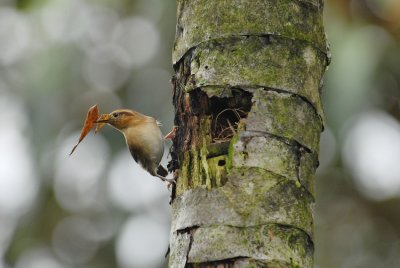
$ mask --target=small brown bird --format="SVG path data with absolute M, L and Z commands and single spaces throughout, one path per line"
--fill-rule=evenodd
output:
M 159 127 L 160 123 L 152 117 L 144 115 L 135 111 L 127 109 L 119 109 L 108 114 L 104 115 L 95 122 L 98 123 L 106 123 L 123 133 L 130 152 L 135 161 L 139 164 L 152 175 L 157 177 L 164 181 L 168 182 L 168 187 L 170 183 L 175 183 L 175 179 L 167 179 L 168 171 L 160 164 L 164 151 L 163 137 Z

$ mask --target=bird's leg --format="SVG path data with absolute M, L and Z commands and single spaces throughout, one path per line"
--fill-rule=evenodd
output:
M 169 188 L 172 184 L 176 184 L 176 182 L 175 178 L 169 179 L 163 176 L 156 174 L 155 176 L 159 178 L 166 183 L 167 188 Z
M 163 181 L 165 181 L 176 184 L 176 183 L 175 179 L 169 179 L 160 175 L 156 174 L 155 176 L 159 178 Z
M 179 171 L 181 170 L 177 169 L 179 170 L 175 170 L 174 174 L 172 179 L 169 179 L 165 177 L 158 174 L 154 175 L 159 178 L 166 183 L 167 188 L 169 188 L 172 184 L 176 185 L 177 178 L 179 177 Z

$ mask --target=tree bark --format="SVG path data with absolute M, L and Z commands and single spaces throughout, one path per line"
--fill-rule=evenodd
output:
M 320 98 L 321 80 L 329 60 L 322 20 L 323 0 L 241 0 L 221 1 L 199 0 L 177 0 L 178 7 L 176 35 L 173 57 L 175 75 L 173 80 L 174 88 L 175 123 L 178 127 L 171 152 L 172 160 L 169 166 L 170 171 L 180 170 L 172 198 L 173 219 L 171 233 L 169 267 L 312 267 L 314 247 L 313 238 L 314 172 L 318 164 L 319 136 L 323 128 L 323 112 Z

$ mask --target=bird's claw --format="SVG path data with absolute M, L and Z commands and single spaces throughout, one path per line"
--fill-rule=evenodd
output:
M 170 189 L 171 185 L 176 184 L 169 181 L 165 181 L 165 186 L 166 184 L 167 189 Z

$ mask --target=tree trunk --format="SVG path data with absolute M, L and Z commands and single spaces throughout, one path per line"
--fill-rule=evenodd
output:
M 172 219 L 169 267 L 312 267 L 314 247 L 313 238 L 314 173 L 318 163 L 319 137 L 323 127 L 323 113 L 320 97 L 321 79 L 328 63 L 328 53 L 322 21 L 323 0 L 241 0 L 221 1 L 199 0 L 178 0 L 177 28 L 173 57 L 175 71 L 174 84 L 175 123 L 178 128 L 173 144 L 170 171 L 179 170 L 179 176 L 172 197 Z

